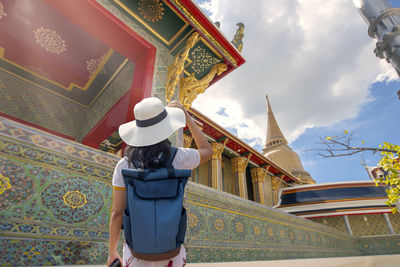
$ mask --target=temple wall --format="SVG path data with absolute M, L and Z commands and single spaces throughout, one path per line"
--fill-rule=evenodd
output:
M 16 77 L 6 72 L 0 70 L 0 79 L 1 83 L 0 96 L 0 112 L 17 118 L 21 118 L 30 123 L 76 138 L 80 136 L 81 127 L 84 120 L 85 109 L 82 105 L 69 101 L 62 97 L 48 91 L 31 83 Z
M 390 234 L 389 228 L 384 218 L 383 214 L 363 214 L 361 215 L 348 215 L 349 224 L 353 235 L 356 236 L 371 236 L 386 235 Z M 332 227 L 342 232 L 347 233 L 344 217 L 342 216 L 334 216 L 330 217 L 311 218 L 310 220 Z M 392 226 L 395 234 L 400 234 L 400 214 L 388 214 L 390 222 Z
M 107 256 L 109 211 L 112 199 L 111 180 L 113 169 L 118 159 L 112 155 L 43 132 L 0 117 L 0 264 L 18 266 L 41 265 L 104 264 Z M 327 226 L 280 212 L 253 202 L 194 183 L 189 183 L 186 191 L 185 202 L 188 212 L 188 232 L 185 245 L 188 250 L 188 262 L 240 261 L 364 255 L 377 253 L 381 254 L 400 253 L 400 235 L 383 236 L 376 239 L 372 238 L 358 239 Z

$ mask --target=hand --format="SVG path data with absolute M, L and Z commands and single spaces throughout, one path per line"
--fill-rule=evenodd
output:
M 186 118 L 187 121 L 188 117 L 190 117 L 185 107 L 179 102 L 175 100 L 173 101 L 170 102 L 170 104 L 169 102 L 167 106 L 170 107 L 182 109 L 184 111 Z
M 108 255 L 107 266 L 110 266 L 117 257 L 121 263 L 121 266 L 123 262 L 122 259 L 117 252 L 114 253 L 112 253 Z
M 170 102 L 170 104 L 169 102 L 167 106 L 169 107 L 173 107 L 183 109 L 181 110 L 186 111 L 186 108 L 179 102 L 175 100 L 173 101 Z

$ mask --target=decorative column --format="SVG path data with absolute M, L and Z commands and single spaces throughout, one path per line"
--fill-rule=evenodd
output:
M 266 171 L 264 168 L 258 167 L 260 168 L 253 168 L 249 171 L 251 171 L 251 179 L 252 177 L 254 196 L 254 200 L 264 205 L 266 204 L 265 183 Z
M 222 182 L 223 182 L 222 175 L 222 166 L 221 162 L 222 156 L 222 152 L 224 151 L 225 145 L 220 143 L 213 142 L 212 144 L 211 142 L 212 151 L 213 151 L 211 163 L 211 183 L 208 184 L 214 189 L 222 191 L 223 187 Z
M 279 195 L 278 195 L 281 183 L 281 179 L 283 178 L 283 174 L 282 177 L 273 176 L 271 180 L 272 184 L 273 201 L 273 205 L 277 205 L 279 201 Z
M 246 168 L 248 163 L 248 159 L 240 156 L 231 159 L 234 177 L 235 179 L 235 194 L 238 195 L 243 198 L 248 199 L 247 187 L 246 178 Z
M 193 137 L 184 133 L 183 136 L 183 144 L 184 148 L 189 148 L 191 145 L 193 138 Z

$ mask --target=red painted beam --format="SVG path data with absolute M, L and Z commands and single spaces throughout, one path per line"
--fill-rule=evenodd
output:
M 134 119 L 133 110 L 134 105 L 145 97 L 151 96 L 152 85 L 156 52 L 156 48 L 137 33 L 131 29 L 101 5 L 94 0 L 67 1 L 63 0 L 43 0 L 49 5 L 90 34 L 96 37 L 109 46 L 133 62 L 135 62 L 135 68 L 131 88 L 83 138 L 82 143 L 97 149 L 100 143 L 118 129 L 119 125 L 128 121 Z
M 76 24 L 90 34 L 96 37 L 104 43 L 126 57 L 133 61 L 134 61 L 149 49 L 153 48 L 153 46 L 107 10 L 100 4 L 93 0 L 68 1 L 62 0 L 44 0 L 48 5 L 52 7 L 72 22 Z M 135 40 L 136 41 L 132 42 L 132 37 L 134 36 Z

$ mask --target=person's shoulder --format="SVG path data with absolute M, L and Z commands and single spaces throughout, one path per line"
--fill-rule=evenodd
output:
M 117 168 L 127 168 L 128 164 L 128 161 L 127 156 L 126 158 L 125 156 L 121 158 L 116 165 Z
M 178 169 L 191 169 L 196 168 L 199 164 L 200 160 L 200 156 L 199 152 L 195 149 L 178 147 L 177 150 L 175 157 L 173 161 L 173 166 Z

